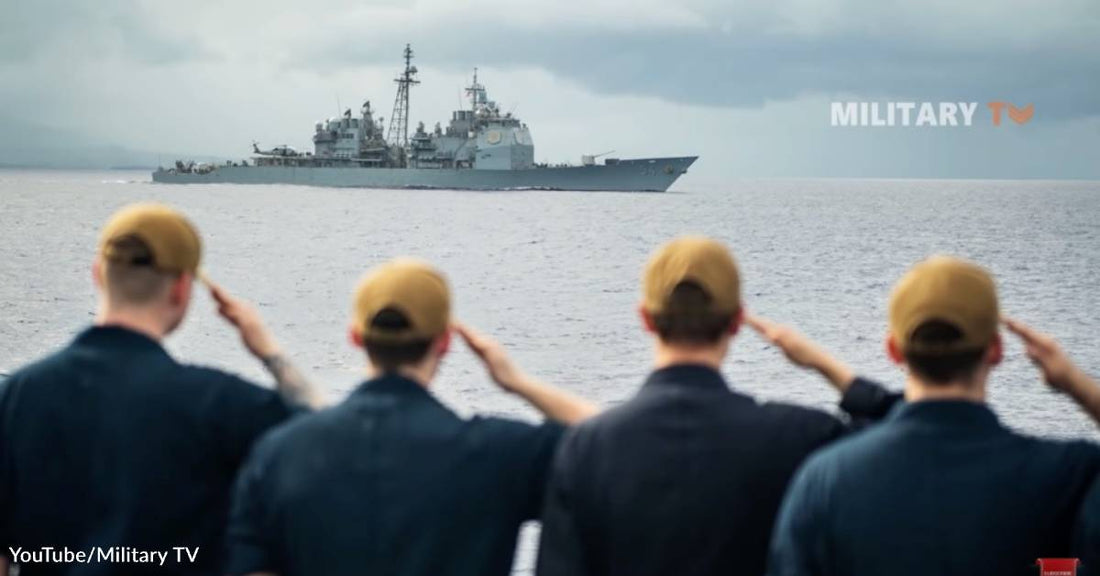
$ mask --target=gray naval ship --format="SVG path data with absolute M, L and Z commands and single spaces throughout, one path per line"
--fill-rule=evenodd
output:
M 437 123 L 429 133 L 422 122 L 409 137 L 409 88 L 419 83 L 410 45 L 404 51 L 405 69 L 395 81 L 399 87 L 388 129 L 384 134 L 384 118 L 376 118 L 368 100 L 355 118 L 349 108 L 343 115 L 315 124 L 313 152 L 300 152 L 286 145 L 263 150 L 254 142 L 251 161 L 206 164 L 178 161 L 170 168 L 161 167 L 151 175 L 155 183 L 216 183 L 291 184 L 338 187 L 471 189 L 476 190 L 544 189 L 588 191 L 665 191 L 694 163 L 696 156 L 629 159 L 606 157 L 610 153 L 582 155 L 580 165 L 550 165 L 535 163 L 533 140 L 528 126 L 510 113 L 502 113 L 474 72 L 472 84 L 466 89 L 471 108 L 454 111 L 446 129 Z

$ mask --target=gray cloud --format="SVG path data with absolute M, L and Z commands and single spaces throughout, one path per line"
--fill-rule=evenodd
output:
M 869 0 L 837 0 L 829 3 L 777 0 L 766 7 L 748 0 L 685 0 L 681 2 L 594 0 L 533 1 L 473 0 L 460 6 L 441 0 L 354 2 L 331 0 L 314 5 L 282 0 L 224 6 L 209 0 L 174 5 L 118 0 L 84 3 L 72 0 L 13 0 L 0 21 L 0 60 L 69 64 L 117 56 L 144 65 L 165 65 L 250 51 L 267 63 L 283 63 L 283 69 L 334 70 L 358 66 L 397 66 L 402 45 L 412 41 L 423 64 L 463 73 L 476 64 L 506 69 L 540 68 L 601 94 L 649 96 L 684 104 L 723 107 L 749 107 L 811 95 L 852 95 L 861 98 L 1035 102 L 1042 121 L 1100 114 L 1100 4 L 1092 0 L 1052 0 L 1048 2 L 973 0 L 963 4 L 938 0 L 898 3 Z
M 604 30 L 595 28 L 526 30 L 474 25 L 461 31 L 430 29 L 408 34 L 388 32 L 356 44 L 339 35 L 303 54 L 297 65 L 324 68 L 342 65 L 397 65 L 397 46 L 410 39 L 424 62 L 453 69 L 466 69 L 473 64 L 506 68 L 538 67 L 604 94 L 651 96 L 685 104 L 727 107 L 758 107 L 767 102 L 817 94 L 851 94 L 863 99 L 884 98 L 940 101 L 945 100 L 1035 102 L 1041 119 L 1100 115 L 1100 31 L 1084 40 L 1055 36 L 1024 45 L 979 44 L 932 38 L 899 37 L 862 31 L 812 36 L 748 30 L 727 33 L 717 28 L 657 30 Z
M 46 65 L 55 64 L 61 66 L 83 63 L 103 58 L 118 57 L 145 64 L 161 65 L 201 58 L 210 55 L 195 36 L 189 33 L 187 26 L 173 26 L 137 0 L 105 0 L 101 2 L 82 2 L 67 0 L 15 0 L 5 4 L 0 24 L 0 62 L 16 63 L 24 61 Z

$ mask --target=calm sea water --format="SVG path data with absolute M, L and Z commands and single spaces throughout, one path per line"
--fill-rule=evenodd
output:
M 641 269 L 651 249 L 674 235 L 690 232 L 720 237 L 732 246 L 743 270 L 746 306 L 752 311 L 798 327 L 867 375 L 899 388 L 903 378 L 884 356 L 885 307 L 890 287 L 912 262 L 936 252 L 962 255 L 989 266 L 998 279 L 1004 311 L 1055 335 L 1087 371 L 1100 374 L 1098 285 L 1100 278 L 1100 182 L 875 180 L 745 180 L 719 187 L 660 194 L 342 190 L 290 186 L 154 185 L 147 173 L 0 171 L 0 371 L 8 371 L 63 344 L 91 321 L 94 304 L 90 267 L 98 228 L 114 210 L 130 202 L 155 199 L 181 208 L 195 220 L 206 241 L 206 270 L 229 289 L 256 302 L 293 357 L 337 399 L 362 379 L 364 357 L 345 342 L 351 289 L 369 266 L 396 255 L 417 255 L 433 261 L 450 276 L 458 317 L 500 339 L 529 372 L 610 406 L 632 396 L 648 370 L 650 347 L 636 316 Z M 1007 357 L 990 382 L 991 403 L 1007 425 L 1035 434 L 1099 438 L 1095 427 L 1068 400 L 1045 389 L 1016 341 L 1008 337 Z M 778 353 L 747 331 L 736 339 L 724 371 L 735 388 L 766 398 L 833 408 L 837 397 L 820 378 L 789 367 Z M 262 369 L 243 352 L 233 332 L 219 320 L 205 294 L 168 346 L 179 359 L 219 366 L 266 382 Z M 451 405 L 465 413 L 480 411 L 534 418 L 532 411 L 494 388 L 469 353 L 458 346 L 434 388 Z M 531 535 L 527 535 L 519 565 L 530 565 Z

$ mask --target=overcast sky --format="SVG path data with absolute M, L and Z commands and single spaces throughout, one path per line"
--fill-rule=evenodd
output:
M 684 182 L 707 185 L 733 177 L 796 176 L 1100 178 L 1100 3 L 1096 0 L 775 1 L 723 0 L 435 0 L 419 1 L 265 0 L 261 2 L 100 0 L 3 0 L 0 39 L 0 148 L 115 145 L 138 150 L 245 157 L 253 140 L 308 149 L 314 122 L 369 98 L 382 115 L 390 117 L 403 43 L 412 42 L 422 83 L 413 89 L 411 119 L 429 124 L 449 118 L 475 65 L 494 100 L 530 124 L 539 161 L 577 161 L 581 154 L 613 150 L 620 157 L 698 154 L 701 159 Z M 829 103 L 834 100 L 899 101 L 978 101 L 973 128 L 838 128 L 829 126 Z M 985 102 L 1035 103 L 1035 118 L 1027 124 L 992 127 Z

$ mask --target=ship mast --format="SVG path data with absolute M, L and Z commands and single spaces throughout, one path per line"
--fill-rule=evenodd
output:
M 478 83 L 477 77 L 478 73 L 478 68 L 474 67 L 473 80 L 471 85 L 466 88 L 466 93 L 471 97 L 471 111 L 476 112 L 478 108 L 479 104 L 481 104 L 486 100 L 485 87 Z
M 421 83 L 414 78 L 417 72 L 416 67 L 411 65 L 413 54 L 410 44 L 407 44 L 404 52 L 405 68 L 402 74 L 394 80 L 399 86 L 396 97 L 387 136 L 387 141 L 396 146 L 407 147 L 408 141 L 409 86 Z

